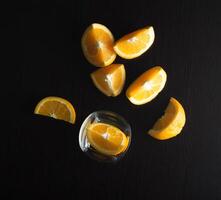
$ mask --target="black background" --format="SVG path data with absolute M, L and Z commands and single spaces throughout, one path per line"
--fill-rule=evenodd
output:
M 19 2 L 2 7 L 5 11 L 1 18 L 3 21 L 1 30 L 3 42 L 1 46 L 4 52 L 1 56 L 1 89 L 3 115 L 1 137 L 1 199 L 18 199 L 19 197 L 33 199 L 104 199 L 108 200 L 145 199 L 221 199 L 221 137 L 220 126 L 221 98 L 220 94 L 221 86 L 220 82 L 221 64 L 220 52 L 221 40 L 221 24 L 220 7 L 216 1 L 159 1 L 155 0 L 117 1 L 82 1 L 54 1 L 50 3 L 43 1 L 30 1 L 26 3 Z M 156 38 L 154 43 L 147 53 L 136 59 L 128 60 L 117 58 L 115 62 L 125 64 L 127 76 L 125 88 L 121 95 L 115 98 L 107 98 L 95 88 L 88 74 L 97 69 L 88 63 L 82 53 L 80 43 L 81 36 L 87 26 L 95 22 L 106 25 L 112 32 L 115 38 L 119 38 L 125 34 L 147 25 L 153 25 L 155 30 Z M 94 161 L 82 153 L 78 144 L 78 135 L 80 126 L 85 117 L 92 112 L 102 109 L 114 111 L 125 117 L 132 127 L 133 134 L 131 146 L 125 157 L 116 164 L 107 164 Z M 165 88 L 155 100 L 142 106 L 134 106 L 125 98 L 125 90 L 136 77 L 149 68 L 156 65 L 162 65 L 168 74 L 168 80 Z M 187 123 L 180 135 L 167 141 L 157 141 L 145 133 L 161 115 L 171 96 L 177 98 L 185 108 L 187 116 Z M 66 98 L 73 104 L 77 112 L 77 120 L 74 126 L 64 122 L 34 115 L 33 110 L 38 101 L 44 97 L 53 95 Z

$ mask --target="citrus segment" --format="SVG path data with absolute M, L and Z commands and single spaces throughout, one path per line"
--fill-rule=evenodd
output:
M 125 81 L 126 74 L 125 69 L 123 64 L 112 64 L 112 65 L 102 68 L 101 68 L 97 70 L 91 74 L 91 77 L 96 87 L 107 96 L 115 96 L 119 95 L 123 88 Z
M 150 101 L 156 97 L 161 91 L 164 88 L 167 78 L 166 72 L 164 71 L 162 67 L 157 66 L 148 70 L 138 77 L 129 87 L 126 92 L 126 95 L 127 97 L 133 104 L 138 105 L 144 104 Z
M 103 25 L 95 23 L 94 23 L 87 28 L 82 37 L 81 43 L 83 52 L 87 60 L 92 64 L 98 67 L 103 67 L 109 65 L 115 60 L 116 56 L 116 54 L 113 49 L 114 38 L 112 34 L 108 28 Z
M 175 98 L 171 98 L 169 103 L 165 111 L 165 114 L 155 123 L 153 127 L 148 133 L 153 137 L 157 139 L 162 140 L 168 139 L 174 137 L 180 133 L 182 129 L 185 124 L 186 120 L 185 112 L 183 107 Z
M 126 136 L 121 130 L 114 126 L 108 124 L 102 123 L 92 123 L 87 129 L 87 136 L 88 140 L 92 147 L 96 149 L 99 152 L 106 155 L 116 155 L 121 153 L 126 150 L 129 140 Z
M 37 105 L 34 111 L 35 114 L 43 115 L 46 116 L 51 117 L 55 119 L 63 120 L 74 124 L 76 117 L 75 109 L 74 108 L 70 102 L 62 98 L 58 97 L 47 97 L 43 99 L 37 104 Z
M 135 58 L 139 56 L 148 50 L 153 43 L 154 41 L 155 36 L 153 27 L 151 25 L 150 27 L 146 27 L 133 32 L 128 34 L 124 36 L 115 43 L 114 48 L 115 52 L 121 57 L 127 59 L 131 59 Z

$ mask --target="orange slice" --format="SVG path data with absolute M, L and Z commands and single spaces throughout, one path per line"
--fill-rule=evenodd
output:
M 125 81 L 126 74 L 125 69 L 123 64 L 113 64 L 106 67 L 99 69 L 92 73 L 91 72 L 91 77 L 96 87 L 107 96 L 115 96 L 119 95 L 123 88 Z
M 161 91 L 164 88 L 167 78 L 166 72 L 164 71 L 162 67 L 158 66 L 157 66 L 150 69 L 145 72 L 134 81 L 129 87 L 126 92 L 126 95 L 127 97 L 133 104 L 138 105 L 144 104 L 150 101 L 156 97 Z
M 51 117 L 55 119 L 63 120 L 69 122 L 73 124 L 75 123 L 76 115 L 75 109 L 74 108 L 71 103 L 64 99 L 59 97 L 47 97 L 43 99 L 37 104 L 37 105 L 34 111 L 35 114 L 43 115 L 46 116 Z
M 121 130 L 114 126 L 108 124 L 102 123 L 92 123 L 87 129 L 87 138 L 92 147 L 96 149 L 99 152 L 105 155 L 116 155 L 121 153 L 125 151 L 128 145 L 129 139 Z
M 139 56 L 148 50 L 153 43 L 154 41 L 155 36 L 153 27 L 151 26 L 137 30 L 124 36 L 115 43 L 114 48 L 115 52 L 121 57 L 127 59 L 131 59 L 135 58 Z
M 148 133 L 153 137 L 157 139 L 162 140 L 168 139 L 174 137 L 180 133 L 184 125 L 185 125 L 186 119 L 184 108 L 182 106 L 175 98 L 171 98 L 169 103 L 165 111 L 165 114 L 155 123 L 153 127 Z
M 113 49 L 114 39 L 113 35 L 112 34 L 108 28 L 103 25 L 95 23 L 94 23 L 87 28 L 82 37 L 81 43 L 83 52 L 87 60 L 92 64 L 98 67 L 102 67 L 110 65 L 115 59 L 116 58 L 116 54 Z

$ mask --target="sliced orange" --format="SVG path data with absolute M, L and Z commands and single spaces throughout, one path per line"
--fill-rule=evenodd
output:
M 75 123 L 76 115 L 75 109 L 74 108 L 70 102 L 62 98 L 58 97 L 47 97 L 43 99 L 37 104 L 37 105 L 34 111 L 35 114 L 43 115 L 46 116 L 51 117 L 55 119 L 63 120 L 69 122 L 73 124 Z
M 105 155 L 116 155 L 121 153 L 125 151 L 128 145 L 129 139 L 120 129 L 116 127 L 109 124 L 103 123 L 92 123 L 87 129 L 87 138 L 92 147 L 96 149 L 99 152 Z
M 113 64 L 106 67 L 102 68 L 101 68 L 92 73 L 91 72 L 91 77 L 96 87 L 107 96 L 115 96 L 119 95 L 123 88 L 125 81 L 126 74 L 125 69 L 123 64 Z
M 169 103 L 165 111 L 165 114 L 155 123 L 153 127 L 148 133 L 153 137 L 157 139 L 162 140 L 168 139 L 174 137 L 180 133 L 182 129 L 185 124 L 186 120 L 185 112 L 183 107 L 175 98 L 171 98 Z
M 153 43 L 154 41 L 155 35 L 154 30 L 152 26 L 150 26 L 138 30 L 128 34 L 124 36 L 115 43 L 114 48 L 115 52 L 121 57 L 127 59 L 131 59 L 135 58 L 139 56 L 148 50 Z
M 157 66 L 150 69 L 145 72 L 134 81 L 129 87 L 126 92 L 126 95 L 127 97 L 133 104 L 138 105 L 144 104 L 150 101 L 156 97 L 161 91 L 164 88 L 167 78 L 166 72 L 164 71 L 162 67 L 158 66 Z
M 116 54 L 113 49 L 114 39 L 113 35 L 112 34 L 108 28 L 103 25 L 95 23 L 94 23 L 87 28 L 82 37 L 81 43 L 83 52 L 87 60 L 92 64 L 98 67 L 102 67 L 110 65 L 115 59 L 116 58 Z

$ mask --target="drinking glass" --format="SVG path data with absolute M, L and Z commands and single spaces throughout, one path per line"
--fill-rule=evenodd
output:
M 123 157 L 127 151 L 129 147 L 131 141 L 131 137 L 132 133 L 131 132 L 131 128 L 129 124 L 124 118 L 117 114 L 113 112 L 109 111 L 98 111 L 91 113 L 84 121 L 81 126 L 79 134 L 79 143 L 81 150 L 85 153 L 90 157 L 99 161 L 103 161 L 112 162 L 117 161 Z M 119 129 L 123 132 L 128 139 L 128 144 L 125 150 L 122 152 L 116 155 L 105 155 L 99 152 L 94 148 L 91 145 L 88 140 L 87 135 L 87 128 L 93 123 L 103 123 L 111 125 L 118 128 Z

